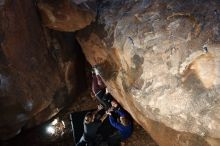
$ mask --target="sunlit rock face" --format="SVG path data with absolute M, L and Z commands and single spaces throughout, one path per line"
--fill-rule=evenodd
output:
M 219 139 L 220 137 L 220 71 L 220 44 L 220 12 L 220 1 L 195 1 L 147 0 L 135 1 L 131 0 L 121 1 L 104 0 L 99 7 L 98 21 L 89 26 L 88 28 L 78 33 L 78 39 L 89 62 L 93 65 L 97 65 L 110 91 L 115 97 L 132 115 L 153 137 L 159 144 L 169 146 L 174 145 L 183 146 L 188 145 L 192 146 L 199 145 L 220 145 Z M 163 130 L 161 135 L 158 127 Z M 167 130 L 170 128 L 174 130 Z
M 95 17 L 95 10 L 96 4 L 92 2 L 92 5 L 86 4 L 86 0 L 82 1 L 78 1 L 62 0 L 63 1 L 57 0 L 39 0 L 38 3 L 39 10 L 41 14 L 42 18 L 43 25 L 44 25 L 50 28 L 61 31 L 65 31 L 72 32 L 83 28 L 90 24 L 94 19 Z
M 69 44 L 62 40 L 57 41 L 53 36 L 52 38 L 50 32 L 42 29 L 34 2 L 33 1 L 27 0 L 12 1 L 0 0 L 0 41 L 1 45 L 0 52 L 0 114 L 1 112 L 0 121 L 0 140 L 11 138 L 20 132 L 22 128 L 35 126 L 49 119 L 60 111 L 63 107 L 69 103 L 73 98 L 67 95 L 76 95 L 79 89 L 75 86 L 78 81 L 75 73 L 80 71 L 75 62 L 77 55 L 71 57 L 70 54 L 74 55 L 71 50 L 72 49 Z M 57 34 L 53 35 L 59 38 Z

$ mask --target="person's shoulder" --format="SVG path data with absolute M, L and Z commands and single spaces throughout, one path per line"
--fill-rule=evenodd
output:
M 91 123 L 92 122 L 88 123 L 84 122 L 83 125 L 86 126 L 90 125 Z
M 126 111 L 120 106 L 116 108 L 115 111 L 120 112 L 126 113 Z
M 96 119 L 93 123 L 102 123 L 100 119 Z
M 98 123 L 102 123 L 102 120 L 100 119 L 98 119 Z
M 112 110 L 116 112 L 121 110 L 122 108 L 119 106 L 117 107 Z

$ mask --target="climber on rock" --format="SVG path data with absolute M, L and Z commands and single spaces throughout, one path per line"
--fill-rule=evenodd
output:
M 133 129 L 132 121 L 129 118 L 129 116 L 126 111 L 121 108 L 119 108 L 119 106 L 117 102 L 113 100 L 112 104 L 117 107 L 114 107 L 111 108 L 106 112 L 109 116 L 109 121 L 112 126 L 118 130 L 114 133 L 114 134 L 110 136 L 108 142 L 110 146 L 120 146 L 120 143 L 130 137 L 132 133 Z M 119 123 L 117 120 L 117 115 L 119 118 Z M 117 103 L 117 106 L 116 105 Z
M 84 120 L 83 124 L 84 128 L 84 131 L 82 136 L 80 140 L 76 145 L 77 146 L 96 146 L 96 141 L 98 128 L 102 125 L 102 123 L 105 119 L 108 116 L 105 114 L 98 119 L 96 118 L 97 113 L 103 109 L 103 106 L 99 105 L 98 104 L 98 109 L 96 111 L 92 112 L 88 112 L 85 117 Z
M 130 116 L 120 105 L 115 99 L 112 99 L 111 102 L 111 108 L 108 109 L 108 112 L 111 112 L 116 115 L 116 118 L 119 118 L 120 114 L 118 113 L 123 113 L 124 115 L 125 116 L 129 118 L 130 118 Z
M 92 73 L 92 92 L 98 100 L 104 107 L 105 109 L 109 109 L 107 108 L 111 107 L 111 103 L 112 97 L 110 93 L 106 92 L 107 90 L 106 86 L 101 77 L 97 69 L 98 68 L 93 68 L 94 71 Z

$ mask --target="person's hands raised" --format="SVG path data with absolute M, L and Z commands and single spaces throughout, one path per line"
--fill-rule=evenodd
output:
M 98 109 L 99 111 L 103 109 L 103 107 L 100 103 L 98 106 Z
M 110 110 L 107 110 L 106 113 L 108 115 L 112 115 Z
M 113 112 L 115 108 L 113 106 L 109 108 L 108 111 Z

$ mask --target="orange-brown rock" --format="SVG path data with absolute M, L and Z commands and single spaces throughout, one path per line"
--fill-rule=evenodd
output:
M 52 29 L 53 29 L 61 31 L 73 32 L 77 30 L 79 30 L 85 27 L 91 23 L 94 19 L 95 17 L 95 12 L 91 8 L 86 5 L 88 7 L 77 7 L 77 5 L 73 2 L 69 0 L 61 0 L 63 1 L 57 0 L 40 0 L 38 3 L 39 10 L 41 14 L 42 18 L 43 25 L 44 25 Z
M 80 78 L 76 78 L 77 71 L 80 75 L 83 62 L 78 64 L 82 66 L 76 70 L 77 66 L 75 62 L 79 55 L 71 48 L 72 44 L 70 45 L 64 40 L 56 41 L 56 37 L 50 37 L 50 32 L 42 29 L 36 9 L 33 1 L 27 0 L 19 0 L 13 1 L 9 0 L 0 2 L 0 41 L 1 45 L 0 52 L 0 114 L 1 112 L 0 121 L 0 139 L 7 139 L 19 133 L 23 127 L 31 127 L 41 123 L 47 120 L 57 113 L 66 105 L 72 102 L 72 97 L 68 95 L 76 95 L 80 92 L 77 92 L 79 86 L 76 86 Z M 75 52 L 75 56 L 70 56 L 73 52 Z M 73 39 L 73 35 L 69 37 Z M 61 52 L 67 52 L 65 54 Z
M 220 82 L 219 78 L 220 74 L 219 70 L 220 42 L 220 21 L 219 1 L 184 1 L 180 0 L 174 1 L 169 0 L 165 1 L 161 0 L 149 1 L 151 0 L 135 1 L 114 1 L 106 0 L 102 1 L 101 8 L 97 22 L 91 25 L 85 30 L 78 32 L 78 40 L 82 47 L 88 61 L 93 65 L 97 65 L 110 91 L 122 106 L 130 112 L 135 120 L 144 127 L 161 146 L 216 146 L 220 145 L 220 101 Z

